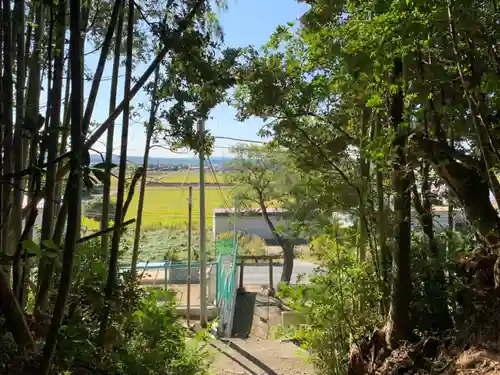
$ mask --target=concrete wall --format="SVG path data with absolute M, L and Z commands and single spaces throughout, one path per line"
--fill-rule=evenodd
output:
M 187 277 L 188 272 L 187 268 L 171 268 L 167 269 L 167 284 L 187 284 Z M 200 283 L 199 267 L 194 267 L 190 269 L 191 277 L 191 283 L 196 284 Z
M 439 232 L 448 229 L 448 211 L 443 209 L 434 211 L 433 215 L 435 230 Z M 466 224 L 466 220 L 463 214 L 457 211 L 454 216 L 454 222 L 457 228 Z M 419 220 L 417 214 L 414 212 L 412 212 L 412 228 L 419 227 Z
M 274 237 L 265 219 L 260 215 L 250 216 L 241 216 L 236 218 L 236 231 L 243 234 L 256 235 L 266 240 L 273 240 Z M 233 220 L 234 220 L 232 216 L 220 216 L 213 214 L 213 234 L 216 236 L 222 233 L 232 232 L 234 227 Z M 280 227 L 287 228 L 288 222 L 281 217 L 273 215 L 269 217 L 273 223 L 277 228 Z
M 236 218 L 236 231 L 243 234 L 256 235 L 267 241 L 275 239 L 267 223 L 260 213 L 253 213 L 249 215 L 241 215 Z M 218 214 L 214 211 L 213 216 L 213 235 L 216 236 L 222 233 L 233 232 L 233 225 L 234 216 L 231 214 Z M 448 212 L 446 207 L 435 207 L 434 216 L 435 229 L 438 231 L 448 229 Z M 272 213 L 269 218 L 277 228 L 281 227 L 285 229 L 289 226 L 288 220 L 284 219 L 282 214 Z M 454 216 L 457 228 L 465 224 L 466 222 L 464 215 L 457 211 Z M 412 228 L 418 227 L 419 223 L 417 214 L 412 211 Z

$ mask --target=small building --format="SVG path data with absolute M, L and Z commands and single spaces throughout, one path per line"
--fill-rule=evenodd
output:
M 252 208 L 254 209 L 245 209 L 239 210 L 236 216 L 236 231 L 243 234 L 259 236 L 267 242 L 271 242 L 275 240 L 273 234 L 263 216 L 261 209 Z M 223 233 L 233 232 L 234 226 L 234 209 L 220 208 L 213 209 L 213 235 L 216 237 Z M 448 206 L 433 206 L 434 230 L 438 232 L 448 229 Z M 286 217 L 286 211 L 280 208 L 268 208 L 268 214 L 270 219 L 277 229 L 282 229 L 286 231 L 290 223 L 290 219 Z M 467 222 L 462 210 L 458 209 L 453 213 L 455 229 L 459 230 L 467 226 Z M 416 212 L 412 210 L 411 224 L 413 229 L 419 227 L 419 221 Z
M 448 219 L 448 206 L 433 206 L 434 231 L 438 232 L 446 230 L 449 228 Z M 467 226 L 467 221 L 465 215 L 461 209 L 456 209 L 453 214 L 453 222 L 455 230 L 459 230 Z M 412 228 L 419 227 L 419 222 L 417 214 L 413 209 L 412 212 Z
M 236 226 L 236 232 L 249 235 L 255 235 L 260 237 L 266 241 L 274 241 L 274 236 L 262 214 L 261 209 L 244 209 L 238 210 L 235 223 L 234 209 L 220 208 L 213 209 L 213 235 L 215 237 L 223 233 L 232 232 Z M 286 230 L 288 226 L 288 221 L 285 217 L 285 211 L 280 208 L 267 208 L 269 218 L 278 230 L 282 229 Z

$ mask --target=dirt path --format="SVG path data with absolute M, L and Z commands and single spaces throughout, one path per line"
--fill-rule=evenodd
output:
M 257 338 L 251 338 L 247 340 L 237 339 L 231 339 L 223 342 L 221 341 L 214 342 L 215 359 L 212 367 L 214 374 L 221 375 L 288 375 L 310 375 L 314 374 L 312 367 L 307 361 L 307 353 L 291 343 L 284 343 L 274 340 L 261 340 Z
M 312 365 L 308 362 L 308 353 L 290 342 L 282 342 L 273 338 L 272 327 L 280 322 L 281 311 L 276 301 L 266 296 L 257 288 L 247 287 L 247 293 L 237 297 L 235 317 L 233 328 L 233 338 L 225 340 L 218 340 L 211 346 L 215 356 L 212 367 L 214 374 L 221 375 L 313 375 L 314 373 Z

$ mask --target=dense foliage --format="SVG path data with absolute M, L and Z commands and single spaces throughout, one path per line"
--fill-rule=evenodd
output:
M 204 374 L 207 369 L 206 355 L 196 340 L 188 340 L 187 331 L 176 317 L 174 296 L 140 288 L 135 265 L 138 258 L 145 182 L 150 148 L 164 138 L 170 144 L 210 150 L 212 140 L 197 129 L 198 122 L 206 120 L 211 109 L 220 102 L 233 82 L 232 72 L 239 50 L 223 49 L 221 32 L 212 7 L 223 5 L 201 0 L 153 2 L 115 0 L 19 1 L 0 2 L 0 137 L 1 141 L 0 236 L 0 300 L 2 373 L 70 374 L 93 373 L 120 374 Z M 134 168 L 131 175 L 127 155 L 130 123 L 136 113 L 131 106 L 132 99 L 141 89 L 152 98 L 150 103 L 138 103 L 138 109 L 150 111 L 150 120 L 146 123 L 147 144 L 143 167 Z M 112 60 L 112 72 L 109 96 L 109 117 L 102 123 L 95 123 L 93 115 L 107 59 Z M 102 201 L 90 203 L 88 208 L 98 217 L 100 230 L 90 233 L 82 228 L 82 200 L 97 192 L 103 195 Z M 113 164 L 115 121 L 122 117 L 119 164 Z M 100 163 L 91 165 L 90 153 L 96 143 L 104 139 L 107 150 Z M 132 269 L 125 274 L 118 267 L 126 251 L 132 254 Z M 134 195 L 140 191 L 135 218 L 126 220 Z M 134 234 L 133 247 L 123 233 Z M 116 186 L 111 187 L 112 173 L 117 175 Z M 122 82 L 123 96 L 117 93 Z
M 308 311 L 312 333 L 321 335 L 322 345 L 316 347 L 319 360 L 332 373 L 344 373 L 350 348 L 350 370 L 361 373 L 382 363 L 392 350 L 430 334 L 476 344 L 495 337 L 496 288 L 499 284 L 498 238 L 500 217 L 490 198 L 490 193 L 499 203 L 497 78 L 498 68 L 498 6 L 497 2 L 353 1 L 307 0 L 310 7 L 298 22 L 278 27 L 266 45 L 246 52 L 233 102 L 242 121 L 255 115 L 267 121 L 263 133 L 273 138 L 273 144 L 287 154 L 289 173 L 298 173 L 303 178 L 287 185 L 284 194 L 292 204 L 300 200 L 300 205 L 290 209 L 298 222 L 304 223 L 304 212 L 314 212 L 315 219 L 306 221 L 304 228 L 311 238 L 329 238 L 332 225 L 332 213 L 337 212 L 349 215 L 356 229 L 341 267 L 336 265 L 327 240 L 319 252 L 328 273 L 313 280 L 306 300 L 295 297 L 301 306 L 314 305 Z M 461 216 L 466 220 L 473 239 L 453 232 L 454 222 Z M 350 290 L 343 298 L 338 290 L 339 276 L 333 271 L 339 268 Z M 448 206 L 448 217 L 434 218 L 443 204 Z M 352 310 L 343 315 L 339 299 Z M 371 338 L 363 343 L 359 339 L 365 335 Z M 378 334 L 370 334 L 376 328 L 381 328 Z
M 215 141 L 202 126 L 212 110 L 237 86 L 231 99 L 241 121 L 256 115 L 267 122 L 261 132 L 274 140 L 263 147 L 243 146 L 235 148 L 229 179 L 242 206 L 258 206 L 284 253 L 283 284 L 289 283 L 293 267 L 295 237 L 306 237 L 323 271 L 306 286 L 283 286 L 281 295 L 310 318 L 297 336 L 316 353 L 316 363 L 321 373 L 365 372 L 383 363 L 393 350 L 429 335 L 452 338 L 459 344 L 477 344 L 499 336 L 497 288 L 500 284 L 500 216 L 491 199 L 500 203 L 497 81 L 500 70 L 498 8 L 497 1 L 465 1 L 307 0 L 310 9 L 295 23 L 279 26 L 263 48 L 225 49 L 212 6 L 222 4 L 202 0 L 134 1 L 4 1 L 0 3 L 0 140 L 1 187 L 0 192 L 0 298 L 3 371 L 48 374 L 89 370 L 115 374 L 195 374 L 207 369 L 199 349 L 187 346 L 184 330 L 173 316 L 173 298 L 138 288 L 136 265 L 139 255 L 149 150 L 160 143 L 210 153 Z M 148 112 L 144 165 L 130 172 L 127 157 L 132 98 L 143 88 L 152 100 L 137 107 Z M 82 197 L 99 184 L 104 184 L 98 232 L 82 233 Z M 108 119 L 99 125 L 92 116 L 107 59 L 113 59 Z M 91 166 L 89 151 L 105 135 L 107 150 L 103 162 Z M 270 221 L 271 207 L 284 208 L 293 223 L 285 229 Z M 115 120 L 122 115 L 119 165 L 112 164 Z M 131 273 L 122 275 L 117 268 L 125 250 L 131 251 Z M 95 46 L 96 66 L 86 66 L 88 46 Z M 248 238 L 246 251 L 253 253 L 264 244 Z M 139 62 L 152 61 L 140 77 L 133 77 Z M 117 172 L 116 201 L 112 202 L 111 171 Z M 137 214 L 129 221 L 131 202 L 138 189 Z M 123 70 L 123 101 L 117 105 L 119 76 Z M 347 230 L 334 220 L 339 214 L 346 218 Z M 42 219 L 39 233 L 34 231 L 37 215 Z M 460 233 L 454 230 L 460 219 L 466 228 Z M 132 249 L 123 233 L 134 234 Z M 82 95 L 90 87 L 89 98 Z

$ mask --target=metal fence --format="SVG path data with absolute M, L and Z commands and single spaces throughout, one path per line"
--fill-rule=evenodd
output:
M 188 275 L 188 262 L 174 261 L 164 261 L 162 262 L 143 262 L 137 263 L 137 272 L 143 274 L 140 284 L 150 286 L 161 287 L 165 287 L 176 291 L 179 306 L 188 306 L 188 294 L 189 294 L 189 301 L 191 306 L 200 306 L 200 262 L 192 262 Z M 218 262 L 214 261 L 212 262 L 207 262 L 207 305 L 216 305 L 217 299 Z M 188 276 L 190 277 L 190 294 L 188 291 Z M 121 267 L 124 270 L 131 269 L 129 265 Z
M 217 258 L 217 300 L 217 305 L 219 308 L 219 334 L 223 336 L 231 336 L 232 330 L 236 298 L 236 283 L 237 279 L 236 274 L 237 269 L 238 243 L 231 240 L 221 240 L 216 242 Z
M 223 336 L 230 336 L 232 331 L 237 289 L 237 269 L 238 243 L 230 239 L 216 241 L 217 261 L 207 262 L 207 305 L 218 306 L 219 316 L 219 334 Z M 189 306 L 200 306 L 200 262 L 192 262 L 189 270 L 187 262 L 171 261 L 155 262 L 139 262 L 136 266 L 137 272 L 143 274 L 141 284 L 146 285 L 164 287 L 176 290 L 179 306 L 187 306 L 189 296 Z M 130 265 L 122 265 L 119 270 L 124 271 L 130 270 Z

